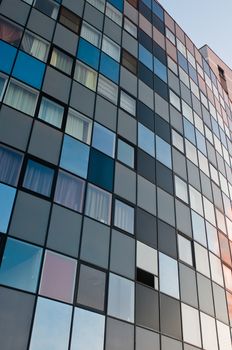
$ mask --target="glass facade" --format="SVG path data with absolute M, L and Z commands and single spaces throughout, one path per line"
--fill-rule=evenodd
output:
M 0 0 L 0 345 L 1 350 L 209 350 L 231 350 L 232 327 L 232 103 L 211 69 L 191 40 L 155 0 Z

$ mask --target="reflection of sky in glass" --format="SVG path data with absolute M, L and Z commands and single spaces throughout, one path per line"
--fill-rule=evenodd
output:
M 115 145 L 115 137 L 114 133 L 99 124 L 95 123 L 94 126 L 93 138 L 92 143 L 93 146 L 104 153 L 112 157 L 114 157 Z
M 160 266 L 159 265 L 160 286 L 160 291 L 172 296 L 176 298 L 179 298 L 179 291 L 178 270 L 177 261 L 164 254 L 160 253 L 159 254 L 159 260 Z
M 1 184 L 0 185 L 0 231 L 4 233 L 6 233 L 8 225 L 9 220 L 11 213 L 12 208 L 16 190 L 14 188 Z
M 76 307 L 75 312 L 72 335 L 71 350 L 103 350 L 104 338 L 104 333 L 105 317 L 102 315 L 81 309 L 77 308 Z M 60 350 L 65 350 L 64 348 Z M 58 350 L 58 348 L 54 349 Z
M 37 304 L 33 330 L 31 342 L 30 346 L 30 350 L 68 350 L 69 334 L 71 318 L 72 307 L 58 302 L 52 301 L 47 299 L 39 298 Z
M 35 292 L 36 288 L 41 259 L 41 255 L 42 249 L 35 246 L 18 241 L 17 240 L 8 238 L 2 262 L 0 273 L 0 282 L 9 286 L 15 287 L 20 289 L 24 289 L 28 291 Z

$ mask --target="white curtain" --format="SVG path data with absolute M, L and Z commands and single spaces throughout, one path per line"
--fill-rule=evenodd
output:
M 111 195 L 108 193 L 102 190 L 101 189 L 89 184 L 88 187 L 87 197 L 86 204 L 85 214 L 103 223 L 109 224 L 110 220 Z
M 16 187 L 18 179 L 21 166 L 22 162 L 22 155 L 7 148 L 1 146 L 0 151 L 0 180 Z
M 71 72 L 72 66 L 72 59 L 65 54 L 61 52 L 56 49 L 54 49 L 52 53 L 51 61 L 50 64 L 56 67 L 62 71 L 68 74 L 72 73 Z
M 66 128 L 65 132 L 78 139 L 84 142 L 89 144 L 90 142 L 91 132 L 92 122 L 80 114 L 72 110 L 69 110 L 66 126 Z
M 82 37 L 94 45 L 99 48 L 100 46 L 101 37 L 99 32 L 96 31 L 96 30 L 85 23 L 82 24 L 81 35 Z
M 62 123 L 63 115 L 63 111 L 64 111 L 63 107 L 62 107 L 55 103 L 45 98 L 43 98 L 41 102 L 39 113 L 38 117 L 43 120 L 47 122 L 60 128 Z
M 128 95 L 122 91 L 121 94 L 120 106 L 133 115 L 135 115 L 135 108 L 136 110 L 135 104 L 135 100 Z
M 43 61 L 45 61 L 47 57 L 48 45 L 42 41 L 31 35 L 27 33 L 26 33 L 22 41 L 22 47 L 26 52 L 39 59 Z
M 21 111 L 30 115 L 34 115 L 35 107 L 37 98 L 36 94 L 21 86 L 16 84 L 12 81 L 8 87 L 4 100 L 5 103 Z
M 28 163 L 27 167 L 23 184 L 23 186 L 34 191 L 50 197 L 50 193 L 53 179 L 54 172 L 52 169 L 30 160 Z
M 75 79 L 87 87 L 95 91 L 96 89 L 96 82 L 97 76 L 95 72 L 89 69 L 84 65 L 77 62 L 75 72 Z
M 103 51 L 113 58 L 117 61 L 121 60 L 120 59 L 120 47 L 116 44 L 111 41 L 111 40 L 104 36 L 102 44 L 102 51 Z
M 82 210 L 83 197 L 84 189 L 84 181 L 79 179 L 79 178 L 60 172 L 58 178 L 56 188 L 55 196 L 55 200 L 56 202 L 61 204 L 74 210 L 81 212 Z
M 116 23 L 120 26 L 121 26 L 122 22 L 122 16 L 121 12 L 116 9 L 115 7 L 108 3 L 107 4 L 106 11 L 106 15 Z
M 114 84 L 101 76 L 99 76 L 98 85 L 98 93 L 102 95 L 107 98 L 114 103 L 117 104 L 118 92 L 118 87 Z
M 133 233 L 134 231 L 134 209 L 123 203 L 117 200 L 116 200 L 115 204 L 115 208 L 114 225 L 130 233 Z

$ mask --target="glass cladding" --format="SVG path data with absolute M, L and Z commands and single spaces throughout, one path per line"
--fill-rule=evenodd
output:
M 2 350 L 232 350 L 232 142 L 232 108 L 230 78 L 224 70 L 228 92 L 215 66 L 210 66 L 187 35 L 156 0 L 13 0 L 2 0 L 0 6 L 0 346 Z

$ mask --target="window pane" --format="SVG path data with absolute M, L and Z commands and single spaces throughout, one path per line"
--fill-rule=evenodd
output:
M 67 55 L 57 49 L 53 49 L 51 59 L 50 64 L 55 67 L 67 74 L 70 75 L 72 70 L 73 59 Z
M 103 311 L 105 303 L 105 295 L 106 275 L 104 272 L 94 269 L 84 265 L 81 265 L 79 279 L 78 293 L 77 298 L 77 302 L 83 305 Z
M 105 78 L 101 75 L 99 75 L 98 84 L 98 88 L 97 92 L 111 101 L 116 104 L 117 104 L 118 96 L 118 86 L 111 81 Z
M 178 197 L 187 203 L 188 203 L 188 199 L 187 184 L 179 178 L 180 177 L 175 176 L 175 188 L 176 196 Z
M 31 33 L 27 32 L 24 35 L 21 45 L 21 49 L 40 60 L 45 61 L 47 60 L 48 51 L 49 47 L 49 44 L 40 38 Z
M 137 267 L 141 268 L 141 269 L 150 273 L 154 275 L 158 275 L 158 270 L 157 255 L 157 251 L 154 249 L 144 244 L 139 241 L 137 241 Z
M 105 321 L 105 317 L 102 315 L 85 310 L 76 307 L 75 311 L 72 334 L 71 350 L 75 350 L 79 349 L 86 350 L 103 350 L 104 344 L 104 335 Z
M 131 207 L 120 201 L 116 200 L 115 203 L 115 210 L 114 221 L 114 225 L 128 232 L 133 234 L 134 232 L 134 208 Z
M 126 51 L 124 49 L 122 52 L 122 65 L 128 69 L 130 71 L 135 74 L 137 73 L 137 61 L 135 57 L 134 57 Z
M 33 326 L 32 335 L 30 346 L 30 350 L 52 349 L 59 350 L 68 350 L 69 337 L 72 311 L 72 307 L 68 305 L 59 302 L 53 301 L 43 298 L 38 298 L 34 322 Z
M 11 22 L 5 19 L 1 18 L 0 19 L 0 29 L 1 27 L 0 34 L 0 40 L 3 40 L 17 47 L 18 47 L 21 39 L 22 33 L 22 29 L 18 26 Z
M 161 253 L 159 253 L 159 271 L 160 287 L 160 291 L 176 298 L 179 298 L 179 285 L 178 270 L 177 261 L 173 259 L 168 256 Z
M 181 109 L 180 102 L 180 98 L 174 93 L 170 90 L 169 89 L 170 95 L 170 103 L 180 111 Z
M 54 19 L 56 19 L 58 14 L 59 6 L 57 3 L 52 0 L 35 0 L 35 2 L 34 7 L 36 8 L 48 16 Z
M 96 89 L 97 75 L 96 71 L 93 70 L 78 61 L 77 60 L 76 65 L 74 77 L 76 80 L 90 89 L 95 91 Z
M 59 22 L 66 26 L 68 28 L 76 33 L 79 33 L 80 23 L 80 19 L 77 15 L 70 11 L 66 8 L 65 7 L 61 7 Z
M 10 81 L 9 85 L 8 86 L 4 100 L 4 103 L 8 104 L 10 106 L 30 115 L 34 115 L 37 98 L 37 93 L 33 90 L 30 89 L 24 85 L 14 81 Z
M 66 173 L 60 171 L 58 177 L 57 181 L 54 201 L 64 206 L 72 209 L 79 212 L 82 212 L 83 202 L 83 198 L 85 186 L 85 182 L 82 180 L 76 177 Z
M 104 12 L 105 4 L 105 0 L 87 0 L 87 2 L 91 4 L 95 7 L 102 12 Z
M 85 214 L 103 223 L 108 224 L 110 223 L 111 205 L 111 194 L 95 186 L 88 184 L 88 188 L 86 201 Z
M 126 279 L 110 273 L 109 283 L 108 302 L 108 315 L 109 315 L 125 320 L 129 322 L 134 322 L 134 282 L 130 281 Z
M 118 142 L 117 156 L 118 160 L 119 160 L 125 164 L 133 168 L 134 168 L 134 149 L 133 147 L 129 145 L 125 142 L 119 139 Z
M 82 23 L 81 33 L 81 37 L 88 41 L 95 46 L 99 48 L 100 48 L 101 44 L 101 36 L 100 32 L 95 29 L 91 26 L 89 25 L 85 22 Z
M 112 157 L 114 157 L 115 151 L 115 134 L 111 131 L 101 125 L 97 123 L 94 123 L 92 146 L 96 148 L 106 154 Z
M 21 169 L 22 161 L 23 157 L 21 153 L 13 151 L 12 149 L 1 146 L 0 147 L 0 181 L 5 182 L 8 184 L 15 186 L 17 185 L 20 171 Z
M 194 239 L 203 245 L 206 246 L 206 237 L 204 220 L 202 217 L 193 211 L 191 211 L 192 217 L 193 235 Z
M 75 260 L 56 253 L 50 251 L 46 251 L 44 259 L 43 269 L 42 273 L 39 293 L 44 296 L 51 298 L 57 299 L 65 302 L 72 303 L 73 299 L 74 287 L 75 283 L 76 267 L 77 264 Z
M 120 11 L 119 11 L 113 6 L 107 2 L 106 9 L 106 16 L 107 16 L 120 26 L 121 26 L 122 22 L 122 15 Z
M 156 136 L 156 156 L 157 160 L 158 160 L 165 165 L 170 168 L 172 168 L 171 148 L 171 146 L 165 141 L 158 136 Z
M 16 189 L 5 185 L 0 183 L 0 231 L 4 233 L 8 232 L 7 231 L 8 225 L 10 218 L 13 205 L 16 191 Z
M 53 179 L 54 174 L 54 170 L 36 162 L 29 159 L 23 183 L 24 187 L 36 192 L 42 194 L 46 196 L 50 196 Z
M 163 64 L 155 57 L 154 58 L 154 73 L 161 79 L 165 82 L 167 83 L 167 67 Z
M 37 283 L 41 261 L 42 249 L 39 248 L 33 245 L 24 243 L 20 241 L 14 239 L 8 238 L 5 249 L 0 270 L 0 283 L 9 286 L 25 290 L 32 292 L 36 292 Z
M 128 112 L 134 116 L 135 116 L 136 110 L 136 103 L 135 99 L 131 97 L 127 94 L 125 92 L 121 91 L 120 102 L 120 107 L 124 109 Z
M 65 132 L 85 143 L 90 144 L 92 128 L 92 121 L 79 113 L 71 109 L 69 109 L 67 119 L 66 127 Z
M 89 157 L 89 147 L 86 145 L 66 135 L 64 138 L 61 157 L 60 164 L 61 167 L 71 172 L 84 178 L 86 178 L 87 174 L 88 165 Z
M 105 36 L 103 36 L 102 45 L 102 51 L 103 51 L 117 61 L 121 60 L 120 59 L 120 47 L 115 43 L 111 40 Z
M 138 146 L 143 150 L 149 154 L 154 157 L 155 155 L 155 141 L 154 134 L 151 130 L 147 128 L 143 125 L 139 123 L 138 124 Z
M 130 21 L 126 18 L 124 18 L 124 29 L 128 32 L 133 36 L 136 38 L 137 38 L 137 29 L 136 25 L 135 25 Z
M 199 311 L 189 306 L 182 303 L 181 306 L 183 325 L 183 337 L 184 341 L 197 346 L 201 347 L 201 339 L 200 331 L 199 316 Z
M 180 235 L 178 235 L 178 243 L 179 259 L 180 259 L 190 265 L 194 264 L 193 263 L 192 258 L 192 252 L 191 241 L 190 241 L 182 236 Z
M 61 128 L 63 118 L 64 108 L 58 104 L 44 97 L 43 97 L 41 101 L 40 108 L 38 116 L 38 118 L 43 120 L 50 124 L 51 124 L 59 128 Z

